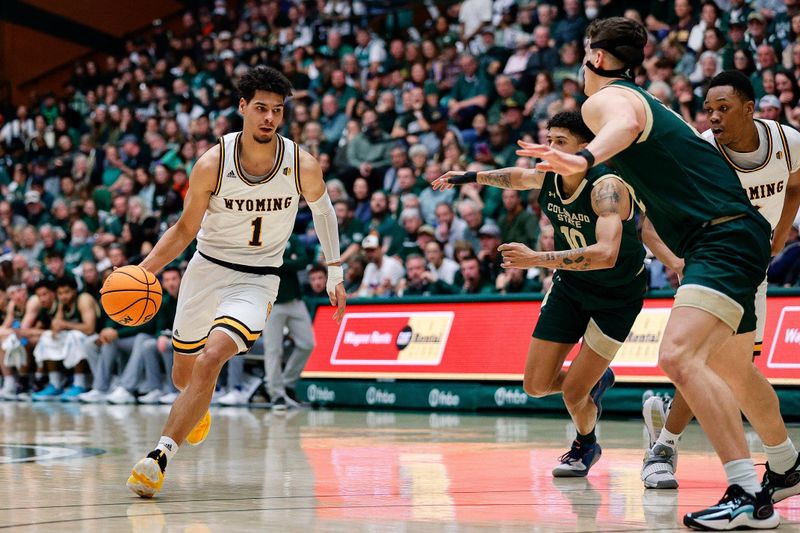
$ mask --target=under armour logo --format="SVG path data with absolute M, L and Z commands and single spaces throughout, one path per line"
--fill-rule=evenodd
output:
M 225 176 L 228 178 L 235 178 L 236 176 L 235 172 L 232 170 Z
M 124 316 L 120 321 L 120 323 L 127 325 L 133 321 L 131 317 L 129 316 Z
M 557 195 L 553 192 L 548 192 L 548 196 L 551 197 L 555 198 L 556 196 Z

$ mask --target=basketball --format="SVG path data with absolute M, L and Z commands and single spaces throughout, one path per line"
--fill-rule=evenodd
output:
M 101 290 L 101 302 L 104 310 L 112 320 L 124 326 L 137 326 L 145 323 L 152 319 L 160 308 L 162 297 L 162 288 L 154 274 L 136 265 L 128 265 L 115 270 L 106 280 Z

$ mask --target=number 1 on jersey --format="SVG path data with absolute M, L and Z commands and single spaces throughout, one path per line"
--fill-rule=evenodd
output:
M 262 217 L 257 217 L 251 221 L 252 229 L 251 239 L 248 244 L 251 246 L 262 246 L 261 236 L 262 228 Z

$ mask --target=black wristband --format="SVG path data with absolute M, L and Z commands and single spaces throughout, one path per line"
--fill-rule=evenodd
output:
M 468 171 L 459 176 L 454 176 L 448 179 L 449 183 L 455 185 L 459 185 L 469 183 L 476 183 L 478 173 L 474 171 Z
M 587 169 L 591 169 L 595 164 L 595 157 L 588 149 L 584 148 L 575 154 L 582 157 L 587 161 L 588 165 Z

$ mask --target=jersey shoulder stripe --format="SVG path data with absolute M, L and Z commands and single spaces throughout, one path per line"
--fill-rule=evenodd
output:
M 788 170 L 791 175 L 792 172 L 792 168 L 791 153 L 788 144 L 786 136 L 784 131 L 782 125 L 776 123 L 776 128 L 779 133 L 784 150 L 785 160 Z
M 218 137 L 218 144 L 220 148 L 219 160 L 218 167 L 218 173 L 216 186 L 213 194 L 218 195 L 220 191 L 222 182 L 224 168 L 225 166 L 225 143 L 223 137 Z
M 295 182 L 298 194 L 302 194 L 301 188 L 300 175 L 300 148 L 298 144 L 294 142 L 294 164 Z

